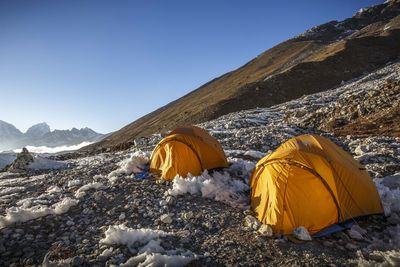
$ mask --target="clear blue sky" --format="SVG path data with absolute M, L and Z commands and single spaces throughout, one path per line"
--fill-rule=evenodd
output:
M 57 1 L 28 1 L 0 0 L 0 119 L 11 123 L 23 130 L 35 123 L 46 121 L 54 130 L 88 126 L 102 133 L 113 131 L 197 88 L 211 79 L 242 65 L 267 49 L 312 27 L 331 20 L 341 20 L 353 15 L 360 8 L 384 2 L 368 0 L 343 0 L 329 1 L 315 0 L 293 1 L 248 1 L 244 0 L 176 1 L 152 0 L 134 1 L 67 0 Z

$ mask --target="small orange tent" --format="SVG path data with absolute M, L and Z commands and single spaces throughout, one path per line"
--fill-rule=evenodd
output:
M 303 135 L 291 139 L 280 146 L 276 151 L 260 160 L 257 164 L 251 178 L 251 207 L 255 212 L 259 220 L 264 224 L 269 224 L 276 233 L 290 234 L 296 227 L 303 226 L 312 234 L 317 232 L 330 225 L 360 216 L 382 213 L 383 211 L 379 195 L 371 178 L 365 169 L 350 155 L 325 137 L 310 135 Z
M 210 169 L 224 167 L 228 167 L 228 163 L 224 152 L 219 142 L 204 130 L 198 127 L 191 126 L 176 129 L 158 143 L 152 153 L 150 161 L 150 171 L 161 173 L 161 178 L 168 180 L 172 180 L 176 175 L 185 176 L 189 173 L 193 175 L 199 175 L 206 169 Z

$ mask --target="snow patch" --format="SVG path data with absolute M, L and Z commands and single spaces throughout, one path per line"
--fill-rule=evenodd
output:
M 75 198 L 81 198 L 86 195 L 86 191 L 93 189 L 97 190 L 99 189 L 103 189 L 107 187 L 102 184 L 103 183 L 96 182 L 92 182 L 94 183 L 91 183 L 84 185 L 78 189 L 75 193 Z
M 72 187 L 77 186 L 82 184 L 82 181 L 78 179 L 76 179 L 74 180 L 68 181 L 67 185 L 68 187 Z
M 149 161 L 149 154 L 151 153 L 141 151 L 137 151 L 132 154 L 130 158 L 122 160 L 118 165 L 121 166 L 116 170 L 115 170 L 110 173 L 109 172 L 108 178 L 113 182 L 120 176 L 125 175 L 129 175 L 133 173 L 136 173 L 143 172 L 145 166 Z
M 29 208 L 13 207 L 7 209 L 5 216 L 0 216 L 0 229 L 17 222 L 24 222 L 35 219 L 41 217 L 53 214 L 53 215 L 57 215 L 62 214 L 66 212 L 73 206 L 78 205 L 78 200 L 73 199 L 68 197 L 66 197 L 59 202 L 54 204 L 50 207 L 41 205 Z
M 100 242 L 107 245 L 125 245 L 129 246 L 137 242 L 141 244 L 145 244 L 152 240 L 168 235 L 169 233 L 160 230 L 144 229 L 132 229 L 122 224 L 120 225 L 109 226 L 105 233 L 105 238 L 101 239 Z
M 36 170 L 42 170 L 55 169 L 59 169 L 66 168 L 68 165 L 65 163 L 48 159 L 39 156 L 35 156 L 34 158 L 34 162 L 30 163 L 28 166 L 29 169 Z
M 228 158 L 228 161 L 231 165 L 229 169 L 230 172 L 234 172 L 236 177 L 237 176 L 247 178 L 251 175 L 252 172 L 256 165 L 254 162 L 249 161 L 237 158 Z
M 150 253 L 146 252 L 133 257 L 131 257 L 128 261 L 121 265 L 121 267 L 136 266 L 145 267 L 162 266 L 166 267 L 179 266 L 185 266 L 197 257 L 190 255 L 165 255 L 158 253 Z
M 222 173 L 214 172 L 211 176 L 206 169 L 200 176 L 193 176 L 190 174 L 185 178 L 178 175 L 174 178 L 172 188 L 167 192 L 171 195 L 175 196 L 182 195 L 187 193 L 192 194 L 201 194 L 202 197 L 209 198 L 225 203 L 234 207 L 247 208 L 248 197 L 243 193 L 249 189 L 249 186 L 241 181 L 233 178 L 226 172 Z
M 388 216 L 392 213 L 394 212 L 399 213 L 400 211 L 400 189 L 398 188 L 392 190 L 388 187 L 384 185 L 384 179 L 386 178 L 375 178 L 373 180 L 379 193 L 384 210 L 385 215 Z
M 127 245 L 130 250 L 135 246 L 143 246 L 138 249 L 138 255 L 132 257 L 119 266 L 183 266 L 189 263 L 197 257 L 199 257 L 190 251 L 180 249 L 174 250 L 165 250 L 161 245 L 160 238 L 171 234 L 160 230 L 144 229 L 135 229 L 129 228 L 122 224 L 120 225 L 109 226 L 105 233 L 105 238 L 101 239 L 100 243 L 108 245 Z
M 62 192 L 62 189 L 59 187 L 55 185 L 51 186 L 45 191 L 50 194 Z
M 266 154 L 259 151 L 249 150 L 251 151 L 247 151 L 243 154 L 246 156 L 249 156 L 253 158 L 258 159 L 263 158 L 265 155 Z
M 25 191 L 26 188 L 22 186 L 16 186 L 18 187 L 13 187 L 5 188 L 0 190 L 0 197 L 1 197 L 12 194 L 17 193 L 19 193 Z

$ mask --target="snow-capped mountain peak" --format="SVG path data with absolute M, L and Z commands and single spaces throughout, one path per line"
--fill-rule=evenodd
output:
M 87 127 L 81 129 L 73 128 L 70 130 L 57 130 L 51 131 L 49 125 L 44 122 L 33 125 L 24 134 L 13 125 L 0 120 L 0 150 L 12 150 L 20 148 L 24 146 L 43 146 L 52 147 L 76 145 L 85 142 L 92 142 L 99 141 L 103 136 L 103 134 L 98 133 Z
M 38 138 L 50 132 L 50 126 L 45 122 L 41 123 L 39 123 L 34 125 L 29 128 L 25 134 L 25 135 L 30 137 L 33 138 Z

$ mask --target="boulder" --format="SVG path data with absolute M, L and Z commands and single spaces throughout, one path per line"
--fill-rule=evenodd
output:
M 298 227 L 293 230 L 293 234 L 297 239 L 305 241 L 311 241 L 312 239 L 312 238 L 308 231 L 304 226 L 299 226 L 301 227 Z
M 163 216 L 162 214 L 160 218 L 161 222 L 162 222 L 166 224 L 168 224 L 172 223 L 172 217 L 168 214 L 163 214 Z
M 12 172 L 18 172 L 25 171 L 27 170 L 30 163 L 34 162 L 34 158 L 33 157 L 28 150 L 24 147 L 21 152 L 21 153 L 18 154 L 16 159 L 10 165 L 6 167 L 6 170 Z
M 254 217 L 250 215 L 248 215 L 245 217 L 244 226 L 250 228 L 251 228 L 255 230 L 256 230 L 260 227 L 261 223 Z
M 273 231 L 270 225 L 268 225 L 262 224 L 258 230 L 258 233 L 263 236 L 268 237 L 272 237 L 273 235 Z

